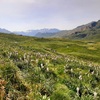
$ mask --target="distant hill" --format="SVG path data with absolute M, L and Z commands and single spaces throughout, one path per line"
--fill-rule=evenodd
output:
M 57 33 L 61 31 L 58 29 L 42 29 L 34 36 L 37 37 L 49 37 L 53 36 Z
M 0 28 L 0 33 L 11 33 L 11 32 L 5 29 Z
M 53 36 L 54 37 L 60 37 L 74 39 L 94 39 L 92 38 L 99 39 L 100 37 L 100 20 L 96 22 L 95 21 L 87 24 L 85 25 L 79 26 L 72 30 L 63 31 L 58 33 Z
M 25 32 L 24 31 L 18 32 L 14 32 L 14 33 L 22 35 L 29 36 L 42 37 L 48 37 L 52 35 L 56 35 L 54 34 L 61 31 L 59 29 L 55 29 L 54 27 L 54 29 L 50 29 L 44 28 L 45 29 L 35 30 L 29 30 Z

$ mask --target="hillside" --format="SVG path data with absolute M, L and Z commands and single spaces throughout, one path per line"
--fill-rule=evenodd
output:
M 37 38 L 22 36 L 11 34 L 1 34 L 0 32 L 0 100 L 100 100 L 100 41 L 78 41 L 65 39 L 47 38 L 49 39 L 43 38 Z
M 99 40 L 100 36 L 100 20 L 96 22 L 92 22 L 85 25 L 79 26 L 76 28 L 72 30 L 59 32 L 59 33 L 52 37 L 60 37 L 72 39 L 95 39 Z

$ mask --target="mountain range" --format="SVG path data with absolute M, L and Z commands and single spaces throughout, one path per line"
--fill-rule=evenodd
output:
M 32 36 L 42 38 L 42 37 L 45 38 L 61 38 L 76 39 L 99 39 L 100 37 L 100 20 L 96 21 L 94 21 L 84 25 L 79 26 L 71 30 L 60 30 L 55 28 L 51 29 L 43 28 L 45 29 L 35 30 L 29 30 L 25 32 L 23 31 L 11 32 L 5 29 L 1 29 L 0 27 L 0 32 L 3 33 L 12 33 L 20 35 L 28 36 Z
M 54 35 L 56 33 L 60 32 L 60 30 L 55 28 L 51 29 L 43 28 L 45 29 L 42 29 L 38 30 L 40 29 L 36 30 L 29 30 L 25 32 L 24 31 L 18 32 L 12 32 L 14 33 L 22 35 L 29 36 L 42 37 L 47 37 L 52 36 L 50 34 Z
M 34 30 L 20 31 L 16 31 L 12 32 L 6 29 L 4 29 L 0 28 L 0 33 L 11 33 L 21 35 L 28 36 L 41 37 L 48 37 L 57 33 L 61 31 L 61 30 L 54 28 L 49 29 L 47 28 Z M 51 34 L 51 35 L 50 36 L 50 34 Z

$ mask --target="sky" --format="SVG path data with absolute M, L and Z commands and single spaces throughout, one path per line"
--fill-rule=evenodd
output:
M 100 20 L 100 0 L 0 0 L 0 28 L 4 28 L 9 30 L 12 31 L 23 31 L 35 29 L 50 28 L 57 28 L 63 30 L 69 30 L 81 25 L 86 24 L 92 21 L 95 21 Z

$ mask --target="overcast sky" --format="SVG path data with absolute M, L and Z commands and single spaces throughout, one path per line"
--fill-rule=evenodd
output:
M 100 19 L 100 0 L 0 0 L 0 28 L 5 28 L 11 31 L 23 31 L 33 29 L 50 28 L 66 29 L 67 30 L 77 27 L 79 25 L 85 24 L 92 21 L 96 21 Z

